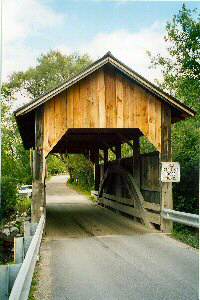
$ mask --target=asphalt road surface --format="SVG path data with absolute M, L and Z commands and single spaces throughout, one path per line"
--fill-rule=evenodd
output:
M 46 234 L 41 247 L 41 258 L 37 268 L 38 283 L 35 293 L 35 298 L 39 300 L 53 299 L 60 300 L 124 300 L 128 299 L 135 300 L 198 300 L 198 255 L 197 251 L 161 233 L 147 230 L 131 220 L 107 209 L 96 206 L 85 197 L 66 187 L 64 175 L 52 178 L 47 184 L 47 215 Z

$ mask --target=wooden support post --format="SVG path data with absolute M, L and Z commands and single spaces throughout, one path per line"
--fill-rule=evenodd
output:
M 92 151 L 92 159 L 94 162 L 94 185 L 95 191 L 98 191 L 99 190 L 100 180 L 100 173 L 99 158 L 99 149 L 96 149 Z
M 44 128 L 44 124 L 43 107 L 40 107 L 36 110 L 35 115 L 35 148 L 33 158 L 33 176 L 32 197 L 32 206 L 31 210 L 32 216 L 32 222 L 38 222 L 40 218 L 41 214 L 41 207 L 45 208 L 46 203 L 45 198 L 45 163 L 46 165 L 43 146 Z
M 172 160 L 171 139 L 171 109 L 167 106 L 163 104 L 162 106 L 161 125 L 161 162 L 171 161 Z M 162 183 L 161 181 L 161 210 L 164 208 L 173 209 L 172 185 L 172 183 Z M 161 230 L 164 232 L 171 232 L 173 228 L 173 224 L 172 221 L 161 218 Z
M 104 151 L 104 173 L 105 173 L 108 166 L 108 148 L 105 148 Z
M 134 138 L 133 143 L 133 176 L 139 188 L 140 188 L 140 147 L 139 136 L 138 136 Z
M 119 144 L 115 146 L 116 158 L 116 160 L 120 160 L 121 158 L 121 144 Z

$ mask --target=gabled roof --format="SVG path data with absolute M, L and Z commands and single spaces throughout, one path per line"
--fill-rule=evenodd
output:
M 86 77 L 102 67 L 107 64 L 111 65 L 120 71 L 125 75 L 131 80 L 133 80 L 143 87 L 148 90 L 159 98 L 161 99 L 183 113 L 188 117 L 194 116 L 196 112 L 172 96 L 168 94 L 159 88 L 131 69 L 113 56 L 111 52 L 107 52 L 103 57 L 93 63 L 88 67 L 80 73 L 57 87 L 51 90 L 30 102 L 19 108 L 15 112 L 16 117 L 24 115 L 29 112 L 30 112 L 36 108 L 50 99 L 78 82 L 82 79 Z

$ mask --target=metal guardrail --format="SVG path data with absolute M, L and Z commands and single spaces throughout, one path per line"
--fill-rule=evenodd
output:
M 161 215 L 164 219 L 170 220 L 175 222 L 190 226 L 197 228 L 199 228 L 199 215 L 182 212 L 169 209 L 163 209 Z
M 27 300 L 29 295 L 32 279 L 35 267 L 36 262 L 38 258 L 38 255 L 42 237 L 44 227 L 45 223 L 45 217 L 46 216 L 42 215 L 39 222 L 35 233 L 33 237 L 27 252 L 24 260 L 18 273 L 11 291 L 10 295 L 9 300 Z

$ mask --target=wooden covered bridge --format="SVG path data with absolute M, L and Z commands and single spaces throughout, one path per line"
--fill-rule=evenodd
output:
M 98 192 L 99 203 L 134 216 L 149 226 L 155 224 L 165 231 L 170 231 L 172 223 L 161 218 L 162 208 L 173 208 L 172 187 L 172 182 L 160 182 L 160 162 L 171 162 L 171 127 L 173 123 L 183 120 L 194 115 L 194 111 L 173 97 L 167 94 L 132 70 L 114 57 L 109 51 L 105 56 L 95 62 L 82 72 L 61 85 L 22 107 L 15 112 L 17 122 L 25 149 L 34 149 L 33 172 L 33 184 L 32 217 L 35 222 L 39 219 L 42 206 L 45 210 L 45 182 L 46 158 L 49 153 L 82 153 L 95 164 L 95 188 Z M 145 136 L 156 149 L 153 153 L 140 154 L 140 136 Z M 121 145 L 126 142 L 133 149 L 133 156 L 128 158 L 121 158 Z M 108 152 L 109 148 L 116 154 L 116 160 L 108 161 Z M 98 163 L 102 157 L 100 150 L 103 155 L 103 164 Z

